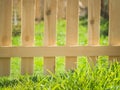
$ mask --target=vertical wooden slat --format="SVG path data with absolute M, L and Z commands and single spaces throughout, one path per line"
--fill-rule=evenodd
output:
M 19 14 L 18 19 L 21 19 L 21 1 L 23 0 L 18 0 L 18 16 Z
M 44 19 L 44 0 L 40 0 L 40 19 Z
M 62 19 L 66 17 L 66 13 L 64 12 L 66 12 L 66 8 L 65 3 L 66 5 L 66 0 L 58 0 L 58 19 Z
M 57 6 L 57 0 L 45 0 L 44 5 L 45 6 L 44 9 L 44 15 L 45 29 L 44 36 L 45 34 L 44 39 L 44 45 L 47 46 L 54 46 L 56 43 L 56 20 Z M 49 74 L 49 71 L 53 73 L 55 72 L 55 57 L 44 57 L 44 72 L 45 74 Z
M 36 0 L 36 14 L 35 18 L 38 22 L 40 19 L 40 0 Z
M 119 11 L 120 7 L 120 0 L 109 0 L 109 45 L 114 45 L 112 46 L 117 45 L 117 46 L 120 45 L 120 9 Z M 120 61 L 120 56 L 118 57 L 112 57 L 108 58 L 110 59 L 110 61 L 116 60 Z
M 67 25 L 66 40 L 66 46 L 68 46 L 77 45 L 78 43 L 78 18 L 79 20 L 78 16 L 78 12 L 79 0 L 67 0 L 67 10 L 66 8 L 67 12 L 66 14 Z M 75 69 L 77 66 L 77 57 L 66 57 L 65 64 L 66 71 L 67 70 Z
M 12 30 L 11 32 L 12 28 L 11 30 L 12 22 L 12 0 L 0 0 L 0 46 L 10 46 L 11 44 L 11 40 L 12 32 L 11 34 Z M 0 76 L 5 76 L 10 74 L 10 58 L 6 58 L 8 57 L 4 58 L 0 58 Z
M 35 0 L 22 0 L 22 27 L 21 25 L 22 31 L 22 46 L 27 46 L 25 47 L 29 46 L 33 46 L 34 44 L 34 30 L 35 16 Z M 24 74 L 32 74 L 33 72 L 33 57 L 30 57 L 26 58 L 22 58 L 21 63 L 21 73 Z
M 100 14 L 101 4 L 101 0 L 88 0 L 88 45 L 99 45 L 100 33 Z M 88 60 L 88 61 L 92 67 L 93 66 L 96 64 L 97 57 L 91 56 L 93 57 L 89 57 Z
M 39 21 L 44 18 L 44 0 L 36 0 L 36 14 L 35 18 L 38 22 Z

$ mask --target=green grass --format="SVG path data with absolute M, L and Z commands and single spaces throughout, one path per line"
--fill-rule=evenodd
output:
M 96 66 L 97 67 L 93 70 L 91 70 L 91 68 L 85 66 L 81 66 L 81 68 L 77 69 L 74 71 L 72 71 L 64 73 L 56 74 L 58 75 L 52 74 L 48 76 L 45 76 L 40 74 L 36 74 L 32 76 L 27 76 L 29 75 L 24 76 L 20 76 L 15 78 L 0 78 L 0 88 L 4 90 L 21 90 L 19 89 L 26 90 L 120 90 L 120 72 L 119 74 L 120 69 L 120 65 L 117 63 L 114 64 L 109 67 L 104 66 L 106 65 L 102 65 Z
M 31 76 L 27 75 L 23 76 L 20 75 L 20 59 L 19 57 L 15 57 L 11 59 L 11 76 L 7 77 L 1 77 L 0 80 L 0 90 L 21 90 L 19 89 L 26 90 L 120 90 L 120 64 L 118 63 L 117 62 L 110 65 L 108 63 L 108 57 L 106 56 L 99 56 L 96 66 L 92 69 L 90 68 L 88 63 L 87 61 L 87 57 L 78 57 L 78 67 L 77 69 L 73 71 L 65 72 L 65 62 L 64 64 L 65 57 L 56 57 L 56 73 L 47 76 L 43 75 L 43 57 L 35 57 L 34 60 L 34 74 Z M 64 46 L 66 41 L 65 37 L 66 35 L 66 31 L 65 33 L 66 27 L 66 21 L 64 20 L 59 20 L 57 24 L 57 39 L 56 44 L 59 46 Z M 81 19 L 79 23 L 79 37 L 78 44 L 81 45 L 87 45 L 88 42 L 87 37 L 87 19 Z M 36 24 L 35 29 L 35 46 L 43 46 L 44 28 L 44 22 L 40 22 L 39 24 Z M 108 45 L 108 37 L 106 31 L 108 31 L 108 21 L 107 21 L 103 19 L 101 21 L 101 32 L 100 45 Z M 21 44 L 20 33 L 15 33 L 15 34 L 12 39 L 13 46 L 20 46 Z M 17 26 L 17 30 L 21 30 L 18 28 Z

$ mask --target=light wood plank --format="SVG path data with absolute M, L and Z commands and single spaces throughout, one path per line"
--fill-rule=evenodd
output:
M 44 56 L 48 57 L 59 56 L 119 56 L 120 54 L 120 46 L 68 46 L 62 47 L 52 46 L 50 47 L 0 47 L 0 57 L 21 57 L 19 56 L 24 57 L 37 57 Z M 17 50 L 17 54 L 16 52 Z
M 0 46 L 10 46 L 11 45 L 11 41 L 12 31 L 11 32 L 12 28 L 11 30 L 12 22 L 12 0 L 0 0 L 0 13 L 1 11 L 0 16 Z M 0 58 L 0 76 L 5 76 L 10 74 L 10 58 L 4 57 L 6 58 Z
M 47 46 L 54 46 L 56 43 L 56 25 L 57 11 L 57 0 L 45 0 L 44 5 L 45 6 L 44 9 L 44 19 L 45 25 L 44 40 L 44 45 Z M 54 73 L 55 71 L 55 57 L 44 57 L 44 72 L 45 74 L 49 74 L 49 72 L 50 72 Z
M 109 45 L 113 46 L 116 45 L 120 45 L 120 0 L 109 0 Z M 115 60 L 119 61 L 120 63 L 120 57 L 113 57 L 115 56 L 109 58 L 111 63 L 112 62 Z
M 99 45 L 100 33 L 100 14 L 101 4 L 101 0 L 88 0 L 88 45 Z M 97 59 L 98 58 L 93 56 L 88 58 L 88 62 L 89 62 L 91 67 L 93 67 L 96 63 Z
M 64 19 L 66 16 L 66 0 L 58 0 L 58 14 L 57 12 L 58 16 L 58 19 Z
M 40 18 L 43 19 L 44 19 L 44 0 L 40 0 Z
M 79 17 L 78 19 L 78 14 L 79 0 L 67 0 L 67 10 L 66 8 L 67 12 L 66 14 L 67 25 L 66 40 L 66 46 L 73 46 L 78 44 L 78 21 Z M 73 69 L 75 69 L 77 66 L 77 57 L 66 57 L 65 63 L 65 67 L 67 71 Z
M 35 0 L 23 0 L 22 3 L 22 27 L 21 25 L 22 31 L 22 46 L 33 46 L 34 44 L 34 30 L 35 16 Z M 21 63 L 21 73 L 24 74 L 32 74 L 33 72 L 33 57 L 28 57 L 30 58 L 22 58 Z
M 44 19 L 44 0 L 36 0 L 36 14 L 35 18 L 37 22 L 40 22 L 40 20 Z
M 35 17 L 36 21 L 40 21 L 41 16 L 40 18 L 41 14 L 40 11 L 41 13 L 41 7 L 40 9 L 41 2 L 40 1 L 42 0 L 36 0 L 36 16 Z
M 21 4 L 22 0 L 18 0 L 18 16 L 19 14 L 18 19 L 21 20 Z

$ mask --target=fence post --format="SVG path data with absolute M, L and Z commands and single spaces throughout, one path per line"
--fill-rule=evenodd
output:
M 45 24 L 44 39 L 44 45 L 47 46 L 54 46 L 56 43 L 56 25 L 57 11 L 57 0 L 45 0 L 44 5 L 45 6 L 44 9 L 44 20 Z M 44 57 L 44 72 L 45 74 L 49 74 L 49 71 L 53 73 L 55 72 L 55 57 Z
M 12 0 L 0 0 L 0 46 L 10 46 L 11 45 L 11 41 L 12 31 L 11 32 L 12 28 L 11 30 L 12 26 Z M 5 76 L 10 74 L 10 58 L 8 57 L 4 57 L 6 58 L 0 58 L 0 76 Z
M 120 9 L 119 11 L 120 7 L 120 0 L 109 0 L 109 45 L 116 46 L 120 45 Z M 117 60 L 120 61 L 120 56 L 116 57 L 112 56 L 114 57 L 111 57 L 109 58 L 112 63 L 113 60 Z
M 101 4 L 101 0 L 88 0 L 88 45 L 99 45 L 100 31 L 100 14 Z M 95 65 L 96 63 L 97 57 L 91 56 L 93 57 L 89 57 L 88 60 L 89 64 L 90 62 L 91 67 Z
M 22 31 L 22 46 L 26 46 L 25 47 L 29 46 L 33 46 L 34 44 L 34 30 L 35 16 L 35 0 L 22 0 L 22 27 L 21 25 Z M 27 58 L 22 58 L 21 63 L 21 73 L 24 74 L 32 74 L 33 72 L 33 61 L 34 63 L 33 57 L 25 57 Z
M 67 21 L 67 25 L 66 40 L 66 46 L 73 46 L 78 44 L 78 21 L 79 19 L 78 14 L 79 0 L 67 0 L 67 8 L 66 11 L 67 9 L 66 17 Z M 77 66 L 77 57 L 66 57 L 65 66 L 66 70 L 68 70 L 75 69 Z

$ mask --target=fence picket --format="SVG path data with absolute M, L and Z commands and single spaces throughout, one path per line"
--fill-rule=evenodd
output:
M 60 4 L 64 2 L 64 0 L 44 0 L 44 21 L 45 25 L 44 38 L 44 46 L 42 47 L 33 47 L 34 45 L 34 36 L 35 14 L 35 7 L 39 7 L 37 6 L 39 5 L 36 6 L 36 0 L 18 0 L 21 8 L 21 16 L 20 16 L 22 21 L 21 25 L 22 31 L 21 30 L 22 47 L 11 47 L 11 45 L 12 39 L 11 41 L 12 33 L 12 6 L 13 0 L 0 0 L 0 53 L 0 76 L 6 76 L 10 74 L 10 58 L 13 57 L 22 57 L 21 60 L 21 73 L 24 74 L 32 74 L 33 72 L 34 62 L 33 57 L 37 57 L 42 56 L 44 57 L 44 72 L 45 74 L 49 74 L 50 72 L 55 73 L 55 56 L 65 56 L 66 58 L 65 63 L 65 67 L 66 71 L 75 69 L 77 66 L 77 56 L 87 56 L 89 62 L 91 66 L 94 66 L 98 57 L 98 56 L 102 55 L 101 56 L 105 55 L 110 56 L 110 61 L 111 61 L 115 60 L 120 61 L 120 42 L 119 44 L 120 36 L 120 17 L 119 19 L 120 13 L 120 4 L 119 6 L 120 0 L 109 0 L 109 46 L 98 46 L 99 44 L 100 32 L 100 16 L 101 4 L 101 0 L 86 0 L 83 2 L 88 1 L 88 46 L 77 46 L 78 44 L 78 24 L 79 16 L 78 12 L 79 6 L 79 0 L 67 0 L 66 17 L 67 24 L 66 31 L 66 46 L 55 46 L 56 44 L 56 30 L 57 12 L 57 8 L 62 9 L 58 12 L 62 12 L 63 14 L 63 8 L 58 8 L 62 6 L 63 5 L 57 6 L 58 2 Z M 13 8 L 19 8 L 14 6 L 13 6 Z M 14 2 L 14 4 L 19 4 L 15 2 Z M 40 3 L 41 1 L 42 0 L 38 1 Z M 39 16 L 38 14 L 38 18 L 40 18 Z
M 67 25 L 66 40 L 66 46 L 68 46 L 77 45 L 78 43 L 78 18 L 79 20 L 78 15 L 78 7 L 79 3 L 78 5 L 79 0 L 67 0 L 67 7 L 66 11 L 67 9 L 66 17 L 67 21 Z M 77 57 L 66 57 L 65 65 L 67 66 L 65 66 L 66 70 L 75 69 L 77 65 Z
M 40 20 L 42 16 L 41 10 L 42 12 L 43 10 L 42 9 L 44 8 L 41 8 L 41 0 L 36 0 L 36 16 L 35 17 L 36 21 L 40 21 Z M 43 1 L 44 0 L 42 0 L 42 1 Z M 43 7 L 43 6 L 42 5 L 42 7 Z
M 12 28 L 11 30 L 12 22 L 11 24 L 12 20 L 12 0 L 0 0 L 0 13 L 1 11 L 0 16 L 0 46 L 10 46 L 11 44 Z M 6 57 L 4 58 L 0 58 L 0 76 L 5 76 L 10 74 L 10 58 Z
M 101 0 L 88 0 L 88 45 L 99 45 L 100 31 L 100 14 L 101 4 Z M 97 59 L 98 58 L 93 56 L 88 58 L 88 62 L 89 62 L 91 66 L 94 66 L 96 62 Z
M 45 34 L 44 39 L 44 45 L 47 46 L 54 46 L 56 43 L 56 20 L 57 16 L 56 18 L 57 8 L 57 0 L 45 0 L 44 5 L 45 6 L 44 9 L 44 15 L 45 29 L 44 36 Z M 44 72 L 45 74 L 49 74 L 49 71 L 53 73 L 55 72 L 55 57 L 44 57 Z
M 120 45 L 120 9 L 119 11 L 120 7 L 120 0 L 109 0 L 109 45 L 116 46 Z M 116 60 L 120 61 L 120 56 L 118 57 L 113 57 L 115 56 L 109 58 L 110 60 L 111 61 Z
M 22 31 L 22 46 L 26 46 L 25 47 L 29 46 L 33 46 L 34 44 L 34 29 L 35 15 L 35 0 L 23 0 L 22 3 L 22 27 L 21 25 Z M 33 62 L 33 57 L 30 57 L 26 58 L 22 58 L 21 63 L 21 73 L 23 74 L 27 74 L 25 73 L 29 74 L 32 74 L 33 72 L 33 64 L 34 60 Z
M 58 0 L 58 19 L 62 19 L 65 18 L 66 14 L 65 11 L 66 13 L 66 7 L 65 3 L 66 5 L 66 0 Z

